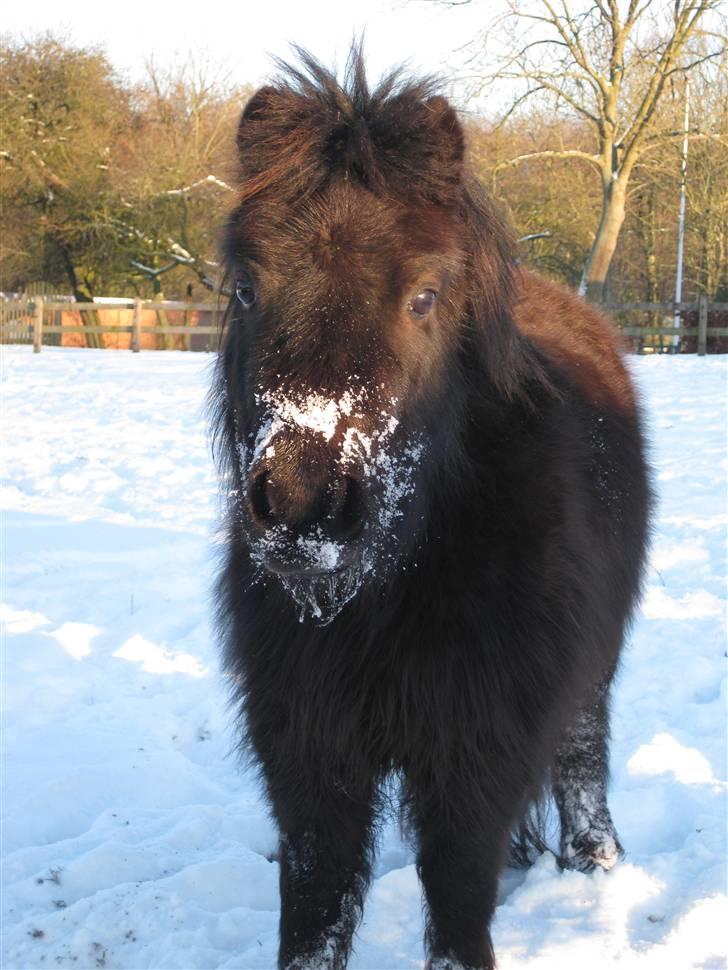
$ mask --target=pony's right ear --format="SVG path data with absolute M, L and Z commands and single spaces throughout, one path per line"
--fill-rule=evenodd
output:
M 239 165 L 240 199 L 249 199 L 281 180 L 286 180 L 293 195 L 300 191 L 299 181 L 303 184 L 302 171 L 305 176 L 311 164 L 311 157 L 318 144 L 315 129 L 302 118 L 300 108 L 301 98 L 296 92 L 286 88 L 268 85 L 261 88 L 249 99 L 242 112 L 236 135 Z
M 276 108 L 280 106 L 283 100 L 283 93 L 273 86 L 264 86 L 253 94 L 243 109 L 237 131 L 236 142 L 240 158 L 247 169 L 260 170 L 260 166 L 251 163 L 251 146 L 256 144 L 260 145 L 261 129 L 267 125 L 270 132 L 276 130 L 274 119 L 276 112 Z M 274 159 L 266 158 L 264 164 L 268 164 Z M 260 152 L 261 156 L 271 153 Z
M 251 96 L 244 109 L 240 121 L 240 126 L 249 121 L 255 121 L 264 120 L 276 101 L 280 98 L 280 94 L 275 87 L 269 85 L 261 88 Z

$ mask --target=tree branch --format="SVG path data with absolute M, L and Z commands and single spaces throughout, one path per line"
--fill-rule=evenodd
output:
M 660 98 L 668 72 L 680 53 L 700 16 L 713 5 L 707 0 L 702 0 L 692 7 L 688 4 L 680 11 L 676 0 L 677 15 L 675 29 L 661 54 L 650 78 L 646 92 L 630 124 L 620 139 L 620 143 L 624 146 L 623 164 L 629 167 L 633 165 L 639 150 L 640 143 L 653 115 Z
M 589 162 L 601 171 L 600 155 L 592 155 L 584 151 L 578 150 L 568 150 L 542 150 L 521 155 L 509 160 L 497 164 L 493 170 L 493 178 L 498 172 L 510 167 L 514 167 L 526 161 L 537 159 L 550 158 L 558 159 L 575 158 L 581 159 Z
M 210 173 L 209 175 L 185 187 L 177 189 L 167 190 L 161 193 L 162 195 L 177 196 L 185 195 L 191 192 L 197 188 L 204 185 L 213 185 L 217 187 L 222 188 L 228 191 L 235 191 L 230 185 Z
M 531 89 L 516 99 L 516 103 L 521 103 L 534 94 L 542 90 L 548 91 L 567 104 L 598 128 L 600 128 L 600 118 L 554 82 L 559 77 L 572 77 L 576 79 L 581 79 L 579 75 L 574 75 L 567 72 L 559 75 L 550 75 L 534 70 L 522 70 L 514 71 L 502 71 L 497 74 L 500 79 L 531 81 L 535 82 L 537 87 Z M 513 107 L 508 113 L 512 113 Z
M 152 278 L 155 278 L 177 267 L 178 262 L 174 261 L 164 266 L 157 269 L 145 266 L 145 265 L 135 260 L 129 260 L 130 264 L 139 270 L 144 274 Z
M 572 37 L 564 28 L 559 17 L 550 0 L 540 0 L 544 7 L 548 10 L 550 17 L 545 19 L 557 30 L 573 57 L 578 66 L 587 74 L 594 79 L 605 94 L 605 81 L 589 62 L 583 49 L 578 36 L 578 30 L 571 19 L 567 15 L 567 23 L 572 31 Z

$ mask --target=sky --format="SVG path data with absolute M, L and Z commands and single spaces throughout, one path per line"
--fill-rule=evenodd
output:
M 272 56 L 289 56 L 291 42 L 305 46 L 328 66 L 343 65 L 352 37 L 364 30 L 370 76 L 375 79 L 396 63 L 408 62 L 417 72 L 435 72 L 451 78 L 457 68 L 466 71 L 464 47 L 492 17 L 496 4 L 488 0 L 451 8 L 428 0 L 266 0 L 254 4 L 246 0 L 233 5 L 227 0 L 205 0 L 184 11 L 183 5 L 127 0 L 123 3 L 100 3 L 96 0 L 28 0 L 6 6 L 3 12 L 3 31 L 21 38 L 49 30 L 81 45 L 100 45 L 105 48 L 114 67 L 132 80 L 143 76 L 145 63 L 151 58 L 161 66 L 183 61 L 192 53 L 195 58 L 218 69 L 236 83 L 261 84 L 272 71 Z

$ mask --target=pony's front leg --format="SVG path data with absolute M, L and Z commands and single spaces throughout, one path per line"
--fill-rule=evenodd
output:
M 369 882 L 372 846 L 372 800 L 370 791 L 357 797 L 343 792 L 334 793 L 318 790 L 308 784 L 302 798 L 300 789 L 283 800 L 276 799 L 274 806 L 281 830 L 280 853 L 280 881 L 281 903 L 279 965 L 282 970 L 302 970 L 313 967 L 322 970 L 344 970 L 351 950 L 352 937 L 360 918 L 365 893 Z
M 426 946 L 429 952 L 427 967 L 434 970 L 494 970 L 495 960 L 489 928 L 496 905 L 499 875 L 503 866 L 509 840 L 509 821 L 487 804 L 474 805 L 474 793 L 467 784 L 459 791 L 456 779 L 448 789 L 448 798 L 444 800 L 435 798 L 420 799 L 415 795 L 411 808 L 418 846 L 417 866 L 427 902 Z

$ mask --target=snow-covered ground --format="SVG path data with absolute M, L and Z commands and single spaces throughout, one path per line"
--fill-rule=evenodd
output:
M 46 349 L 37 357 L 27 347 L 3 348 L 3 681 L 3 968 L 272 968 L 275 963 L 278 900 L 275 837 L 252 772 L 241 773 L 231 752 L 234 741 L 210 625 L 209 584 L 213 573 L 218 491 L 207 448 L 203 403 L 212 359 L 204 355 Z M 561 873 L 548 855 L 525 875 L 507 872 L 493 931 L 501 969 L 723 968 L 728 914 L 725 901 L 725 721 L 726 358 L 635 358 L 632 365 L 645 399 L 660 501 L 646 595 L 627 652 L 615 699 L 611 804 L 628 857 L 610 873 Z M 410 852 L 392 824 L 385 833 L 351 968 L 422 967 L 420 893 Z

